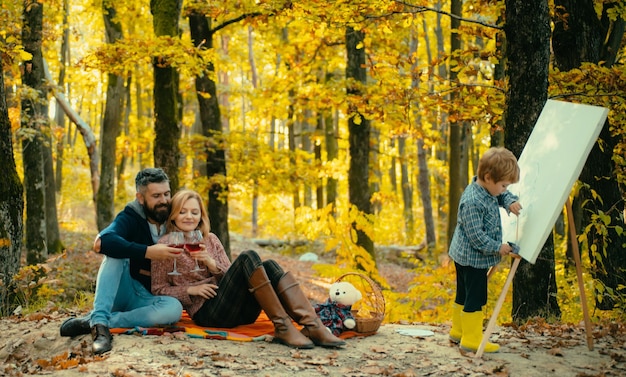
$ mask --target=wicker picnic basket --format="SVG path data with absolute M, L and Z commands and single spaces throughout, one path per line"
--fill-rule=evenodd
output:
M 376 332 L 379 328 L 384 318 L 385 312 L 385 300 L 379 285 L 365 275 L 355 272 L 351 272 L 340 276 L 336 281 L 338 282 L 342 281 L 351 283 L 354 286 L 362 293 L 362 298 L 352 306 L 352 313 L 355 319 L 356 325 L 354 330 L 359 333 L 369 333 Z

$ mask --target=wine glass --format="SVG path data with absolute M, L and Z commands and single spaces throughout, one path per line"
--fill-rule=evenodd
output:
M 203 240 L 203 236 L 201 230 L 194 230 L 188 233 L 188 237 L 186 240 L 185 247 L 190 254 L 193 255 L 201 250 L 200 244 Z M 203 271 L 205 270 L 200 268 L 197 258 L 194 257 L 195 261 L 195 268 L 189 271 L 195 272 L 199 271 Z
M 184 248 L 184 234 L 181 232 L 171 232 L 169 235 L 169 241 L 168 246 L 180 249 Z M 176 259 L 178 258 L 174 258 L 173 265 L 173 271 L 169 272 L 168 271 L 168 275 L 180 275 L 182 274 L 177 271 Z M 180 254 L 182 252 L 178 251 L 180 252 L 176 252 L 176 254 Z

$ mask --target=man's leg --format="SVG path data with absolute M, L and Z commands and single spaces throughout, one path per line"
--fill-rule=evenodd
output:
M 131 282 L 128 259 L 121 259 L 104 256 L 98 273 L 94 301 L 94 309 L 91 313 L 90 318 L 90 323 L 91 327 L 100 324 L 110 328 L 110 321 L 114 307 L 128 300 L 129 293 L 131 286 Z
M 126 300 L 117 300 L 113 308 L 109 323 L 111 328 L 115 328 L 149 327 L 176 323 L 182 317 L 182 306 L 178 299 L 167 296 L 154 296 L 139 282 L 131 278 L 128 290 L 128 295 Z
M 112 309 L 116 300 L 120 286 L 124 288 L 122 291 L 129 291 L 125 285 L 129 283 L 129 263 L 127 259 L 117 259 L 104 256 L 98 271 L 94 301 L 94 309 L 84 317 L 80 318 L 71 318 L 63 322 L 60 329 L 61 336 L 76 336 L 90 333 L 92 329 L 97 323 L 108 327 Z M 126 275 L 125 284 L 122 284 L 122 278 Z

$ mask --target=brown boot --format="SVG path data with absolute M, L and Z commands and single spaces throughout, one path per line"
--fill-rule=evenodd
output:
M 301 331 L 304 335 L 311 339 L 316 345 L 324 347 L 339 347 L 345 345 L 345 341 L 332 334 L 322 323 L 308 299 L 300 288 L 299 284 L 291 274 L 287 272 L 278 283 L 277 288 L 278 296 L 288 314 L 298 323 L 304 327 Z
M 293 348 L 309 349 L 314 347 L 314 343 L 296 329 L 277 296 L 263 267 L 259 267 L 254 271 L 249 280 L 250 291 L 254 296 L 260 305 L 274 325 L 275 332 L 273 341 L 281 343 Z

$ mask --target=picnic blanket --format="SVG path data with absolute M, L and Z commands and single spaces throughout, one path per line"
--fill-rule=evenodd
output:
M 226 340 L 250 342 L 251 341 L 264 341 L 269 337 L 273 337 L 274 331 L 274 326 L 267 316 L 263 311 L 254 323 L 246 325 L 242 325 L 232 328 L 201 327 L 195 324 L 185 310 L 182 317 L 176 324 L 160 327 L 151 327 L 117 328 L 111 329 L 111 334 L 144 335 L 162 335 L 168 333 L 176 333 L 183 332 L 190 337 L 210 339 Z M 375 332 L 367 333 L 358 333 L 354 331 L 345 331 L 338 337 L 345 339 L 357 336 L 367 336 L 375 334 Z M 295 323 L 294 324 L 299 330 L 303 327 Z

